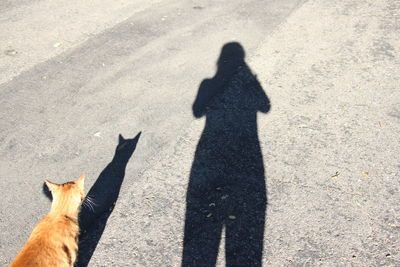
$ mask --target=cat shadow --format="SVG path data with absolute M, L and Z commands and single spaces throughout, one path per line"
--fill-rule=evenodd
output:
M 112 212 L 119 195 L 120 189 L 124 179 L 126 166 L 133 153 L 135 150 L 141 134 L 141 131 L 132 139 L 125 139 L 119 134 L 119 142 L 116 148 L 114 156 L 112 160 L 100 174 L 96 181 L 88 192 L 80 211 L 79 220 L 80 230 L 78 256 L 74 267 L 83 267 L 87 266 L 95 250 L 105 228 L 108 219 Z

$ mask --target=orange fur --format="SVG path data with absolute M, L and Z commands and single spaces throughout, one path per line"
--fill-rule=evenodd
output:
M 9 267 L 50 267 L 73 266 L 77 257 L 79 228 L 78 221 L 78 214 L 84 195 L 83 185 L 84 183 L 84 175 L 74 182 L 68 182 L 61 185 L 46 181 L 46 184 L 52 194 L 53 199 L 50 212 L 40 222 L 34 229 L 24 246 Z

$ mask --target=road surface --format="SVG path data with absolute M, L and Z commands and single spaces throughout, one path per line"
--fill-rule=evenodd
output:
M 0 265 L 7 265 L 23 245 L 33 228 L 50 208 L 50 202 L 42 192 L 43 181 L 64 182 L 87 174 L 86 187 L 88 191 L 112 166 L 119 133 L 129 139 L 142 132 L 135 151 L 127 163 L 124 174 L 113 175 L 123 179 L 116 203 L 102 219 L 104 229 L 97 231 L 98 240 L 88 238 L 94 244 L 89 266 L 181 266 L 183 249 L 193 254 L 189 266 L 198 266 L 205 256 L 201 254 L 201 244 L 184 240 L 192 233 L 184 227 L 197 217 L 186 212 L 186 207 L 197 209 L 191 202 L 193 182 L 199 177 L 220 176 L 229 183 L 229 177 L 253 177 L 252 167 L 262 171 L 257 196 L 266 206 L 249 207 L 251 191 L 241 191 L 234 185 L 225 193 L 218 195 L 223 186 L 195 197 L 209 201 L 209 210 L 201 210 L 204 222 L 213 221 L 222 227 L 213 238 L 219 247 L 206 254 L 220 266 L 230 259 L 230 224 L 245 222 L 246 216 L 261 216 L 262 239 L 253 259 L 258 255 L 263 266 L 400 266 L 400 164 L 400 80 L 400 2 L 396 0 L 366 1 L 289 0 L 247 1 L 174 1 L 81 1 L 19 0 L 0 2 L 0 196 Z M 245 54 L 244 61 L 249 70 L 230 74 L 220 93 L 213 97 L 204 116 L 194 115 L 193 104 L 199 96 L 204 81 L 218 82 L 221 65 L 216 66 L 223 46 L 233 42 L 240 44 Z M 255 81 L 270 101 L 268 108 L 250 109 L 242 105 L 246 99 L 234 94 Z M 223 214 L 228 217 L 220 221 L 215 211 L 223 201 L 238 198 L 247 193 L 239 214 Z M 252 116 L 251 125 L 235 126 L 234 114 L 242 121 Z M 248 248 L 240 237 L 233 246 Z M 253 129 L 242 139 L 242 129 Z M 209 172 L 198 176 L 203 167 Z M 218 165 L 223 157 L 225 166 Z

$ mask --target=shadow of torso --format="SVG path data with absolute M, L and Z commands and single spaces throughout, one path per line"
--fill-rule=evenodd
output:
M 205 80 L 201 83 L 197 97 L 193 107 L 193 113 L 195 117 L 206 116 L 206 122 L 195 153 L 188 186 L 184 244 L 182 266 L 215 266 L 223 228 L 225 228 L 225 250 L 227 266 L 260 266 L 262 254 L 266 204 L 266 191 L 263 160 L 257 132 L 257 116 L 258 110 L 265 113 L 269 111 L 269 101 L 256 77 L 244 62 L 240 65 L 216 74 L 214 78 Z

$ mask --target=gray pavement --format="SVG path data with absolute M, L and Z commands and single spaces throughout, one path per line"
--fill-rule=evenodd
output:
M 99 207 L 115 196 L 118 201 L 94 219 L 93 232 L 84 247 L 91 247 L 89 266 L 180 266 L 185 249 L 184 266 L 199 266 L 216 260 L 219 267 L 236 260 L 266 266 L 400 266 L 400 195 L 399 191 L 400 157 L 400 80 L 400 2 L 396 0 L 366 1 L 289 0 L 251 1 L 111 1 L 21 1 L 0 2 L 0 196 L 0 265 L 7 265 L 20 249 L 34 226 L 49 209 L 50 203 L 41 190 L 44 178 L 61 183 L 86 173 L 88 190 L 107 177 L 119 178 L 120 188 L 97 193 Z M 238 42 L 245 52 L 244 62 L 248 71 L 227 71 L 220 75 L 217 65 L 224 44 Z M 126 165 L 116 164 L 114 154 L 120 132 L 126 138 L 132 138 L 142 132 L 132 156 L 123 156 Z M 204 96 L 206 100 L 200 117 L 191 106 Z M 246 97 L 247 87 L 266 94 L 252 100 Z M 217 92 L 209 98 L 204 87 Z M 244 231 L 250 237 L 247 241 L 240 234 Z M 262 98 L 267 105 L 257 104 Z

